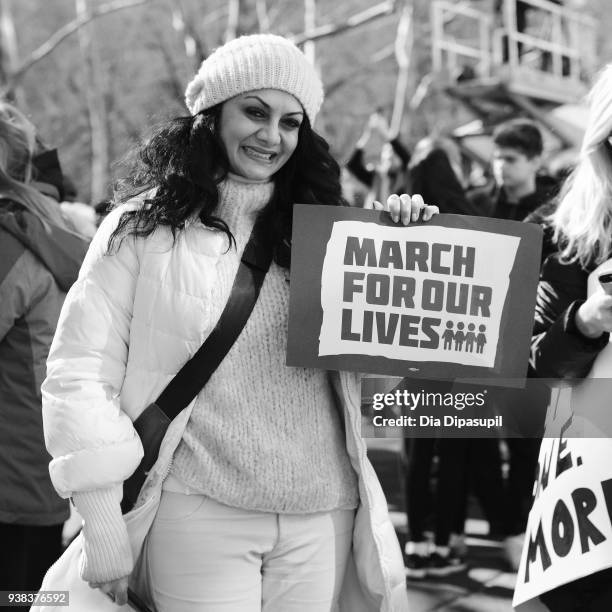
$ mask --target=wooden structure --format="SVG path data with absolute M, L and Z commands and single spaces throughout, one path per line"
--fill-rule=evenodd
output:
M 554 114 L 561 105 L 579 104 L 587 91 L 590 78 L 597 67 L 596 44 L 596 20 L 551 0 L 475 0 L 471 2 L 451 2 L 447 0 L 433 0 L 431 7 L 433 67 L 438 82 L 446 93 L 470 109 L 479 120 L 456 131 L 454 135 L 469 153 L 469 139 L 490 133 L 493 126 L 512 117 L 526 116 L 535 120 L 548 131 L 549 150 L 559 151 L 578 146 L 581 133 Z

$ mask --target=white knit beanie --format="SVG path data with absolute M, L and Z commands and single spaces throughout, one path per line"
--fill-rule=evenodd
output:
M 248 91 L 271 88 L 291 93 L 302 105 L 312 125 L 323 100 L 323 89 L 321 81 L 314 68 L 300 49 L 287 39 L 280 36 L 269 34 L 256 34 L 237 38 L 216 49 L 208 58 L 203 61 L 197 74 L 188 85 L 185 94 L 186 104 L 192 115 Z

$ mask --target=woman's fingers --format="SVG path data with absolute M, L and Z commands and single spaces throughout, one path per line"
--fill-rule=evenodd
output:
M 90 582 L 89 585 L 92 588 L 98 588 L 115 603 L 119 606 L 125 605 L 128 599 L 127 595 L 128 585 L 128 577 L 124 577 L 115 580 L 103 583 L 96 583 Z
M 425 207 L 423 199 L 419 193 L 412 196 L 408 194 L 400 194 L 402 195 L 393 194 L 388 199 L 389 211 L 394 222 L 400 222 L 404 225 L 408 225 L 411 221 L 415 222 L 419 219 L 421 212 Z
M 434 215 L 439 214 L 439 207 L 434 205 L 426 205 L 423 211 L 422 218 L 423 221 L 429 221 Z
M 395 223 L 401 222 L 404 225 L 420 220 L 429 221 L 435 214 L 439 214 L 439 207 L 425 204 L 423 198 L 419 193 L 412 196 L 408 194 L 392 194 L 388 198 L 385 204 L 378 201 L 373 201 L 373 208 L 378 211 L 387 210 Z
M 411 199 L 411 221 L 417 221 L 421 215 L 421 211 L 425 208 L 425 204 L 423 198 L 420 194 L 414 194 Z
M 400 197 L 400 220 L 403 225 L 407 225 L 410 223 L 411 219 L 415 221 L 418 219 L 418 214 L 414 218 L 413 211 L 413 201 L 411 197 L 407 194 L 401 194 Z
M 392 220 L 396 223 L 400 220 L 400 210 L 402 203 L 400 198 L 397 194 L 393 194 L 387 198 L 387 209 L 391 216 Z

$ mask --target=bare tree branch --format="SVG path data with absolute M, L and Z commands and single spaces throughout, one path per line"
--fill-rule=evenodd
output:
M 375 69 L 375 65 L 388 57 L 392 54 L 392 49 L 391 52 L 383 55 L 379 52 L 373 55 L 370 59 L 369 63 L 365 67 L 361 65 L 351 72 L 344 72 L 342 77 L 339 78 L 334 81 L 325 84 L 325 90 L 326 98 L 330 98 L 334 93 L 350 81 L 354 83 L 355 79 L 369 76 L 370 72 Z
M 229 11 L 225 36 L 225 43 L 237 37 L 241 8 L 241 0 L 228 0 L 228 7 Z
M 304 29 L 306 32 L 316 30 L 316 0 L 304 0 Z M 314 41 L 311 40 L 304 42 L 303 49 L 306 56 L 313 65 L 315 64 L 315 45 Z
M 63 26 L 58 30 L 28 56 L 20 65 L 10 77 L 8 89 L 11 89 L 22 76 L 28 70 L 35 64 L 48 55 L 64 40 L 71 35 L 79 30 L 84 25 L 99 17 L 121 10 L 145 4 L 151 0 L 113 0 L 90 10 L 87 14 L 79 16 Z
M 228 12 L 228 7 L 225 3 L 215 9 L 208 11 L 206 15 L 199 21 L 200 26 L 206 27 L 215 22 L 226 16 Z
M 109 130 L 109 153 L 111 162 L 109 170 L 110 176 L 109 182 L 112 186 L 113 180 L 112 175 L 119 164 L 117 162 L 118 157 L 125 156 L 125 146 L 123 142 L 122 134 L 127 136 L 132 143 L 137 142 L 140 134 L 140 129 L 134 122 L 130 120 L 122 107 L 119 99 L 112 89 L 108 88 L 105 94 L 107 115 L 113 128 Z M 119 70 L 119 64 L 123 61 L 122 57 L 116 56 L 109 62 L 108 69 L 108 74 L 116 74 Z M 121 148 L 117 152 L 117 140 Z M 147 14 L 147 24 L 151 21 Z M 116 138 L 117 133 L 120 137 Z
M 96 202 L 104 198 L 107 192 L 109 184 L 109 128 L 105 97 L 101 94 L 104 88 L 100 82 L 99 58 L 92 25 L 79 28 L 78 33 L 83 65 L 83 72 L 87 105 L 87 112 L 91 137 L 91 200 Z M 76 16 L 83 22 L 90 13 L 89 4 L 90 0 L 75 0 Z
M 172 6 L 172 25 L 175 31 L 179 32 L 182 36 L 186 55 L 192 62 L 196 70 L 208 54 L 207 50 L 200 39 L 190 16 L 186 16 L 182 2 L 179 0 L 175 0 Z
M 404 113 L 409 76 L 411 52 L 413 44 L 413 9 L 411 0 L 407 0 L 402 13 L 398 27 L 395 43 L 395 54 L 398 65 L 398 77 L 396 88 L 393 110 L 390 125 L 391 135 L 396 136 L 399 134 Z
M 123 109 L 115 105 L 113 108 L 115 118 L 121 121 L 124 133 L 129 137 L 132 142 L 137 142 L 141 135 L 141 131 L 139 126 L 135 125 L 133 121 L 130 120 Z
M 19 64 L 19 56 L 16 29 L 13 16 L 11 0 L 0 0 L 0 83 L 4 85 L 8 82 Z M 15 87 L 11 92 L 13 100 L 17 103 L 18 107 L 26 109 L 24 90 L 20 87 Z
M 276 28 L 280 14 L 281 16 L 281 9 L 279 3 L 268 10 L 268 17 L 271 30 Z
M 378 62 L 388 58 L 394 55 L 394 51 L 395 47 L 394 43 L 390 43 L 392 44 L 387 45 L 372 55 L 371 63 Z
M 414 93 L 409 102 L 409 107 L 411 111 L 415 111 L 422 103 L 425 98 L 428 94 L 434 82 L 433 75 L 432 73 L 426 73 L 421 79 Z
M 397 0 L 386 0 L 367 9 L 349 17 L 345 20 L 339 23 L 323 25 L 311 30 L 290 37 L 296 45 L 300 45 L 309 41 L 313 41 L 332 36 L 363 25 L 381 17 L 391 14 L 396 10 Z
M 1 41 L 0 50 L 0 78 L 3 82 L 9 78 L 16 68 L 18 64 L 18 51 L 16 30 L 12 13 L 12 5 L 10 0 L 0 0 L 0 37 Z
M 169 86 L 172 96 L 178 100 L 182 99 L 184 90 L 182 80 L 178 77 L 179 70 L 175 61 L 175 54 L 169 49 L 163 36 L 160 24 L 156 21 L 154 22 L 148 15 L 146 21 L 149 28 L 153 29 L 156 33 L 156 41 L 154 49 L 160 52 L 167 70 L 168 78 L 167 82 Z M 176 17 L 175 13 L 176 7 L 172 8 L 172 21 L 173 25 L 177 30 L 175 21 Z M 184 40 L 186 48 L 188 43 Z
M 339 20 L 346 13 L 346 8 L 345 3 L 337 2 L 329 7 L 325 7 L 321 10 L 319 15 L 320 19 L 323 23 L 329 22 L 333 22 Z M 327 12 L 324 8 L 328 8 Z
M 270 32 L 270 21 L 267 8 L 267 4 L 266 0 L 256 0 L 256 10 L 257 18 L 259 26 L 259 32 L 266 33 Z

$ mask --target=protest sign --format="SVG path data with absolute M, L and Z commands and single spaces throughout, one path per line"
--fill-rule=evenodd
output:
M 539 456 L 537 477 L 534 487 L 534 502 L 529 516 L 524 547 L 517 577 L 513 605 L 523 612 L 528 610 L 527 604 L 536 597 L 559 586 L 612 566 L 612 416 L 609 409 L 610 399 L 610 379 L 612 371 L 612 344 L 608 344 L 598 355 L 586 379 L 568 382 L 565 387 L 554 388 Z M 606 262 L 589 276 L 588 294 L 602 290 L 596 278 L 602 270 L 610 271 L 612 262 Z
M 522 378 L 526 371 L 537 283 L 541 230 L 534 225 L 483 218 L 440 214 L 427 223 L 421 222 L 405 226 L 391 222 L 388 213 L 350 208 L 296 205 L 294 211 L 287 365 L 397 375 L 441 378 L 488 377 Z
M 522 556 L 517 576 L 513 605 L 517 606 L 563 584 L 612 566 L 612 471 L 610 467 L 612 444 L 608 437 L 576 437 L 585 434 L 594 436 L 598 432 L 589 429 L 583 418 L 572 412 L 572 388 L 554 389 L 555 396 L 551 404 L 553 415 L 547 422 L 546 435 L 557 433 L 556 437 L 545 437 L 542 442 L 538 462 L 537 479 L 534 486 L 534 501 L 529 517 Z

